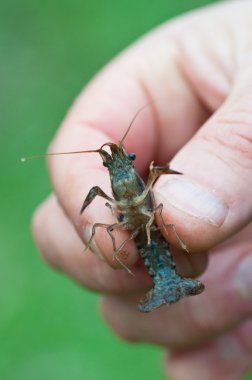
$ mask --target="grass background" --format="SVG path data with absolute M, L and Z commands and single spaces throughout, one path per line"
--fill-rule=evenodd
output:
M 1 174 L 0 199 L 1 206 L 0 235 L 0 379 L 7 380 L 81 380 L 152 379 L 159 380 L 164 379 L 160 366 L 160 349 L 145 345 L 130 345 L 118 340 L 108 330 L 97 313 L 97 297 L 80 288 L 63 276 L 53 272 L 42 263 L 38 256 L 30 235 L 29 226 L 31 215 L 36 205 L 51 191 L 43 161 L 39 160 L 22 166 L 17 158 L 32 153 L 45 151 L 48 144 L 71 102 L 86 82 L 113 56 L 149 29 L 176 15 L 211 2 L 206 0 L 157 0 L 153 2 L 146 0 L 97 1 L 93 0 L 43 0 L 2 0 L 0 6 L 0 106 L 1 128 L 0 143 L 1 151 L 0 170 Z

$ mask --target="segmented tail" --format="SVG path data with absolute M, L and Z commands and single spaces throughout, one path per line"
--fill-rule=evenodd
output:
M 181 277 L 179 273 L 176 270 L 176 266 L 169 248 L 169 243 L 164 238 L 160 231 L 156 230 L 151 232 L 151 245 L 147 244 L 146 238 L 143 233 L 136 237 L 135 241 L 139 250 L 139 253 L 143 260 L 153 281 L 154 286 L 140 301 L 138 308 L 142 312 L 149 312 L 165 304 L 171 304 L 176 302 L 185 297 L 200 294 L 204 289 L 204 285 L 198 280 Z

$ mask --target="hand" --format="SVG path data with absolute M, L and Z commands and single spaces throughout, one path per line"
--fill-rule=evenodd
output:
M 189 256 L 177 251 L 180 271 L 189 276 L 204 272 L 209 251 L 209 267 L 201 277 L 207 288 L 202 295 L 185 299 L 169 307 L 164 307 L 148 315 L 141 314 L 135 309 L 140 295 L 150 284 L 150 280 L 137 263 L 138 255 L 133 243 L 128 248 L 130 253 L 125 263 L 129 267 L 134 266 L 135 278 L 124 271 L 112 269 L 120 266 L 112 260 L 110 238 L 103 229 L 98 229 L 93 246 L 96 256 L 89 251 L 83 255 L 83 241 L 87 242 L 91 226 L 96 222 L 113 222 L 114 218 L 102 199 L 96 199 L 80 217 L 79 210 L 91 186 L 99 185 L 106 193 L 110 193 L 109 176 L 98 155 L 93 154 L 53 157 L 48 162 L 55 192 L 37 211 L 34 218 L 34 235 L 41 252 L 50 265 L 64 272 L 85 286 L 103 293 L 102 310 L 105 318 L 116 333 L 128 340 L 152 342 L 170 348 L 165 361 L 167 373 L 170 379 L 193 379 L 216 380 L 237 379 L 252 366 L 252 227 L 250 223 L 252 214 L 252 36 L 251 32 L 252 2 L 239 0 L 210 7 L 190 14 L 162 26 L 140 40 L 111 63 L 88 85 L 73 105 L 50 147 L 51 152 L 97 148 L 107 141 L 119 142 L 138 108 L 153 100 L 153 104 L 139 115 L 125 142 L 128 151 L 137 153 L 136 166 L 141 175 L 145 174 L 151 161 L 161 164 L 171 160 L 171 168 L 184 172 L 184 176 L 162 176 L 154 188 L 156 203 L 164 203 L 163 217 L 166 223 L 174 223 L 182 239 L 193 253 Z M 169 239 L 178 248 L 176 239 L 171 232 Z M 124 240 L 126 235 L 118 233 L 116 238 Z

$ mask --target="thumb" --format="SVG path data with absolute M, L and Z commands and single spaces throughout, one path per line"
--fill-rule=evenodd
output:
M 208 250 L 236 233 L 251 221 L 252 210 L 252 95 L 249 91 L 238 99 L 238 94 L 230 96 L 228 100 L 205 124 L 192 139 L 177 154 L 171 164 L 172 168 L 182 172 L 184 176 L 162 176 L 158 181 L 154 190 L 155 199 L 157 204 L 164 203 L 163 218 L 166 223 L 173 223 L 181 237 L 192 251 Z M 169 237 L 176 244 L 176 237 L 171 233 Z

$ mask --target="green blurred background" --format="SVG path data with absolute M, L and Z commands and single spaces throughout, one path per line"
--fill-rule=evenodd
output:
M 161 351 L 157 348 L 145 345 L 131 345 L 114 338 L 97 313 L 97 296 L 83 290 L 63 276 L 47 268 L 40 259 L 33 244 L 29 229 L 30 217 L 35 207 L 51 191 L 43 160 L 36 160 L 26 165 L 20 164 L 19 157 L 36 152 L 44 152 L 56 129 L 74 98 L 86 82 L 110 59 L 121 50 L 151 28 L 170 18 L 187 11 L 214 2 L 205 0 L 157 0 L 153 1 L 143 0 L 102 1 L 86 0 L 46 0 L 42 2 L 31 0 L 2 0 L 0 6 L 0 78 L 1 158 L 0 162 L 1 174 L 0 199 L 1 204 L 0 259 L 0 379 L 7 380 L 73 380 L 164 379 L 161 368 Z

